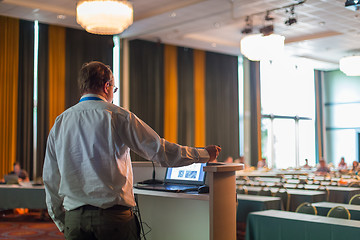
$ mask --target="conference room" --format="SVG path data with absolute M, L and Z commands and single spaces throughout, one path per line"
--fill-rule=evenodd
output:
M 360 232 L 360 220 L 357 200 L 360 189 L 359 169 L 360 151 L 359 109 L 360 105 L 359 38 L 358 24 L 360 13 L 357 1 L 345 0 L 181 0 L 128 1 L 56 0 L 2 0 L 0 4 L 1 105 L 0 164 L 0 238 L 32 238 L 28 228 L 40 239 L 51 236 L 61 239 L 65 238 L 48 211 L 43 175 L 48 139 L 58 116 L 81 103 L 83 93 L 78 85 L 78 75 L 85 63 L 96 61 L 104 63 L 112 71 L 105 88 L 113 90 L 110 103 L 122 111 L 131 112 L 168 142 L 191 147 L 203 153 L 208 145 L 221 147 L 221 152 L 213 163 L 203 167 L 205 182 L 188 192 L 168 192 L 135 188 L 139 182 L 163 182 L 169 169 L 161 159 L 155 161 L 128 145 L 131 174 L 131 194 L 134 204 L 127 204 L 139 219 L 141 239 L 326 239 L 358 236 Z M 176 173 L 196 178 L 199 172 L 176 169 Z M 82 149 L 76 143 L 67 149 Z M 119 160 L 121 155 L 119 151 L 114 156 Z

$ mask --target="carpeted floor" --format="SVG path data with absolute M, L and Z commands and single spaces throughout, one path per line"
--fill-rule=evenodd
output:
M 59 232 L 56 226 L 47 215 L 41 216 L 41 211 L 32 211 L 28 213 L 23 215 L 15 214 L 11 211 L 4 211 L 0 213 L 0 240 L 5 240 L 3 239 L 12 240 L 35 240 L 65 239 L 62 233 Z

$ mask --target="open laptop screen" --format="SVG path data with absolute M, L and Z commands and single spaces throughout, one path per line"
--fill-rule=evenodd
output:
M 201 185 L 205 184 L 205 172 L 203 171 L 203 167 L 206 166 L 206 163 L 195 163 L 190 165 L 181 167 L 171 168 L 167 168 L 167 169 L 164 182 L 167 183 L 177 183 L 184 184 L 197 185 Z

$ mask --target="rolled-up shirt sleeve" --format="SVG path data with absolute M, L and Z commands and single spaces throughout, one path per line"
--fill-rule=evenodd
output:
M 179 145 L 179 144 L 169 142 L 159 136 L 154 130 L 132 113 L 130 111 L 128 116 L 117 116 L 120 117 L 125 117 L 126 121 L 122 120 L 118 121 L 119 125 L 119 136 L 126 145 L 133 151 L 145 159 L 154 161 L 159 163 L 165 167 L 171 166 L 172 167 L 177 167 L 187 165 L 194 163 L 203 163 L 208 161 L 210 157 L 207 150 L 202 148 L 197 148 Z
M 48 138 L 45 158 L 43 170 L 43 179 L 45 188 L 46 196 L 46 203 L 49 215 L 53 220 L 57 226 L 62 233 L 64 229 L 65 211 L 63 207 L 63 198 L 59 194 L 59 189 L 61 176 L 59 170 L 57 162 L 55 149 L 54 138 L 54 133 L 53 128 L 50 133 Z

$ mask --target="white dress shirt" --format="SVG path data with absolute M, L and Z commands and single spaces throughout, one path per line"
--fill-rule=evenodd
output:
M 207 150 L 183 146 L 169 142 L 159 137 L 155 131 L 129 111 L 107 102 L 102 96 L 91 94 L 87 94 L 82 97 L 81 101 L 58 116 L 49 134 L 43 170 L 43 177 L 46 193 L 46 202 L 49 214 L 61 232 L 64 227 L 64 211 L 74 209 L 87 204 L 102 208 L 107 208 L 114 205 L 135 206 L 133 190 L 133 176 L 130 155 L 130 149 L 146 159 L 158 162 L 163 166 L 182 166 L 197 162 L 207 162 L 209 158 Z

